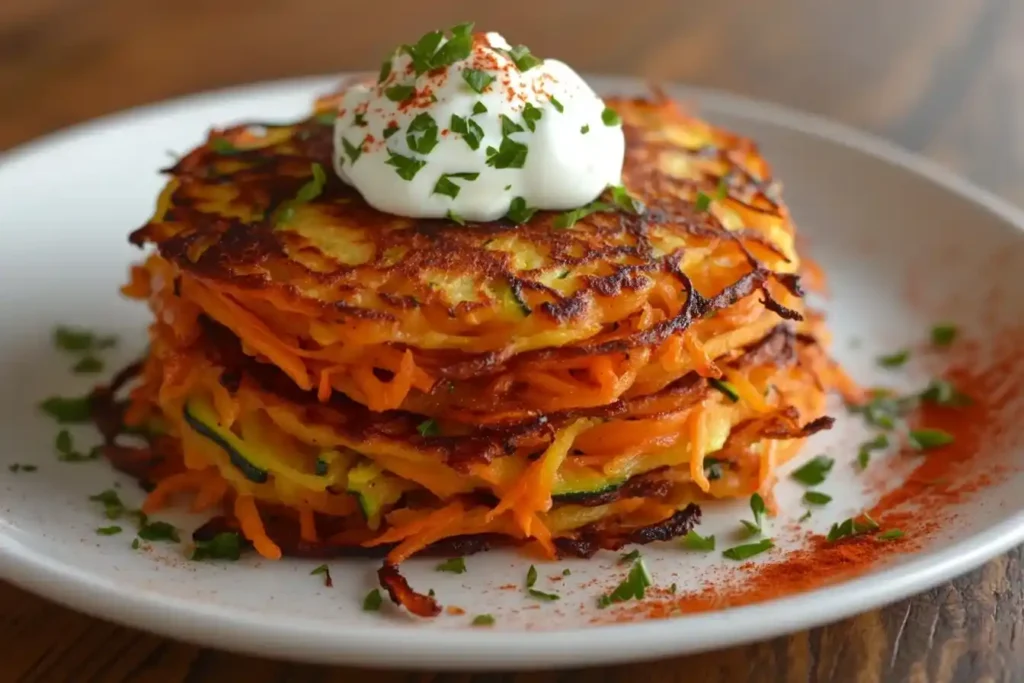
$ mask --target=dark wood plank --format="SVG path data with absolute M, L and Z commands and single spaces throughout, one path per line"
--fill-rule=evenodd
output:
M 797 0 L 752 3 L 742 0 L 698 4 L 659 0 L 613 5 L 576 0 L 484 4 L 469 0 L 437 2 L 346 3 L 323 0 L 245 0 L 154 2 L 119 0 L 5 0 L 0 13 L 0 150 L 94 116 L 191 92 L 258 80 L 372 67 L 394 43 L 434 26 L 470 19 L 531 46 L 536 53 L 560 57 L 583 71 L 632 74 L 658 80 L 678 80 L 780 102 L 871 130 L 949 166 L 1018 203 L 1024 203 L 1024 43 L 1024 4 L 1016 0 L 866 0 L 844 3 Z M 385 673 L 287 664 L 193 647 L 92 619 L 0 583 L 0 680 L 203 683 L 223 680 L 321 682 L 376 680 L 388 683 L 525 683 L 649 681 L 770 682 L 1024 682 L 1024 549 L 1018 549 L 966 577 L 896 605 L 813 631 L 717 653 L 599 670 L 510 674 Z

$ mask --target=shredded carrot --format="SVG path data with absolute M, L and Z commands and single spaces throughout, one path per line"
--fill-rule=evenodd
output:
M 707 412 L 702 401 L 699 406 L 692 410 L 689 419 L 689 445 L 691 450 L 690 463 L 690 477 L 705 493 L 710 490 L 710 482 L 705 473 L 704 468 L 706 433 L 706 418 Z
M 700 375 L 706 377 L 720 377 L 722 373 L 710 357 L 704 347 L 696 337 L 693 332 L 688 330 L 682 334 L 682 344 L 691 357 L 695 368 Z
M 240 525 L 243 535 L 251 542 L 258 553 L 265 558 L 275 560 L 280 559 L 282 555 L 281 549 L 268 537 L 253 497 L 248 495 L 238 495 L 235 500 L 234 513 Z
M 771 408 L 766 401 L 762 392 L 753 385 L 745 374 L 732 368 L 725 368 L 725 375 L 727 379 L 736 391 L 742 401 L 752 409 L 757 412 L 762 413 L 769 412 Z
M 215 467 L 205 471 L 211 473 L 201 485 L 193 501 L 191 508 L 192 512 L 202 512 L 207 510 L 220 502 L 226 496 L 229 486 L 227 481 L 216 472 Z
M 198 490 L 205 482 L 209 475 L 205 470 L 187 470 L 170 476 L 160 481 L 147 497 L 141 508 L 144 513 L 149 514 L 157 511 L 167 506 L 168 498 L 177 493 L 190 490 Z

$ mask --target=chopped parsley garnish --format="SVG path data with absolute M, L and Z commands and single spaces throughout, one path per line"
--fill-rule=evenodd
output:
M 792 473 L 790 476 L 806 486 L 814 486 L 823 483 L 834 466 L 834 459 L 824 455 L 818 455 Z
M 379 589 L 373 589 L 364 598 L 362 607 L 363 611 L 379 611 L 383 602 L 383 598 Z
M 719 178 L 718 186 L 716 187 L 715 200 L 723 200 L 728 196 L 729 190 L 729 177 L 728 173 Z
M 878 534 L 877 539 L 884 541 L 893 540 L 901 538 L 905 535 L 903 531 L 897 528 L 893 528 Z
M 739 401 L 740 397 L 734 386 L 727 381 L 717 379 L 713 378 L 709 378 L 708 381 L 711 386 L 725 395 L 731 402 L 735 403 Z
M 387 140 L 395 134 L 399 132 L 400 129 L 397 125 L 391 124 L 386 128 L 385 128 L 382 134 L 384 139 Z
M 695 207 L 698 212 L 703 212 L 709 209 L 711 202 L 711 197 L 702 192 L 698 192 L 695 201 Z
M 92 355 L 87 355 L 83 357 L 73 366 L 72 371 L 77 374 L 94 374 L 102 371 L 104 367 L 102 360 Z
M 40 409 L 55 419 L 61 424 L 85 423 L 90 420 L 91 413 L 89 395 L 69 398 L 63 397 L 52 397 L 45 400 L 40 404 Z
M 158 541 L 179 542 L 180 538 L 177 529 L 172 525 L 166 522 L 159 521 L 153 522 L 144 522 L 138 532 L 139 538 L 148 541 Z
M 622 210 L 629 213 L 640 214 L 644 212 L 645 208 L 644 204 L 630 195 L 627 189 L 623 186 L 609 186 L 613 203 Z
M 757 555 L 766 551 L 774 547 L 774 542 L 770 539 L 764 539 L 755 543 L 748 544 L 732 547 L 722 552 L 723 556 L 729 559 L 741 561 Z
M 643 559 L 639 558 L 633 563 L 627 576 L 610 594 L 603 596 L 599 601 L 599 607 L 605 607 L 613 603 L 624 602 L 633 599 L 643 599 L 647 588 L 651 586 L 653 582 Z
M 584 124 L 580 129 L 580 133 L 585 135 L 585 134 L 589 133 L 590 129 L 590 128 L 589 124 Z
M 812 514 L 810 510 L 807 510 L 798 520 L 798 522 L 803 522 L 811 518 Z
M 910 354 L 909 350 L 904 350 L 906 349 L 887 355 L 881 356 L 876 360 L 880 366 L 888 368 L 894 368 L 902 366 L 909 360 Z
M 356 113 L 353 118 L 353 122 L 355 126 L 364 127 L 368 126 L 367 125 L 364 113 Z
M 553 593 L 549 593 L 530 588 L 527 592 L 529 596 L 544 601 L 555 601 L 560 599 L 560 595 Z
M 122 527 L 115 525 L 112 526 L 100 527 L 95 530 L 96 534 L 105 536 L 109 536 L 118 534 L 122 532 Z
M 382 83 L 387 80 L 391 73 L 392 69 L 392 60 L 390 56 L 388 59 L 384 60 L 381 66 L 378 79 L 378 83 Z
M 556 228 L 563 229 L 571 227 L 580 220 L 594 213 L 608 211 L 612 210 L 614 207 L 606 202 L 598 201 L 594 201 L 582 207 L 560 214 L 554 219 L 553 226 Z
M 527 158 L 528 149 L 526 145 L 515 141 L 508 137 L 503 137 L 499 149 L 488 148 L 488 155 L 486 161 L 486 165 L 499 169 L 510 168 L 522 168 Z M 469 121 L 469 125 L 473 125 L 475 122 Z
M 65 429 L 59 431 L 55 439 L 55 448 L 58 454 L 58 460 L 62 462 L 80 462 L 98 459 L 100 455 L 100 447 L 98 446 L 92 449 L 87 453 L 83 454 L 75 450 L 70 432 Z
M 816 491 L 805 491 L 803 498 L 803 502 L 814 505 L 825 505 L 831 502 L 832 498 L 830 495 Z
M 918 451 L 924 451 L 944 446 L 953 443 L 955 439 L 953 435 L 941 429 L 927 428 L 910 430 L 908 437 L 908 442 L 911 447 Z
M 507 136 L 519 132 L 523 132 L 524 128 L 510 119 L 507 115 L 501 114 L 499 117 L 501 124 L 502 135 Z
M 30 464 L 26 464 L 14 463 L 8 466 L 8 470 L 13 473 L 22 472 L 34 472 L 38 469 L 36 465 Z
M 543 60 L 534 56 L 526 46 L 522 45 L 517 45 L 509 50 L 497 49 L 495 51 L 505 54 L 509 59 L 513 61 L 519 71 L 523 72 L 542 64 Z
M 429 154 L 438 143 L 438 127 L 435 120 L 430 114 L 424 112 L 417 115 L 408 126 L 406 134 L 406 142 L 412 151 L 422 154 Z
M 940 379 L 933 379 L 926 388 L 920 395 L 920 400 L 944 407 L 961 407 L 972 404 L 972 399 L 958 390 L 947 380 Z
M 227 156 L 237 154 L 243 151 L 226 138 L 219 137 L 211 140 L 208 146 L 217 154 Z
M 565 568 L 564 570 L 563 568 L 562 574 L 563 576 L 567 576 L 571 575 L 571 571 L 569 568 Z
M 683 545 L 686 549 L 704 552 L 709 552 L 715 550 L 715 536 L 711 535 L 704 537 L 692 530 L 683 537 Z
M 630 552 L 622 554 L 620 555 L 619 562 L 623 564 L 635 561 L 641 557 L 640 549 L 635 549 Z
M 457 173 L 443 174 L 440 176 L 433 189 L 433 193 L 444 195 L 453 198 L 457 197 L 462 188 L 450 179 L 457 178 L 471 181 L 477 179 L 480 173 L 472 172 Z
M 131 544 L 131 549 L 136 550 L 141 546 L 140 541 L 137 537 L 135 538 L 134 538 Z
M 286 223 L 293 217 L 296 207 L 311 202 L 321 194 L 326 183 L 326 175 L 320 163 L 315 162 L 311 164 L 312 178 L 300 187 L 294 198 L 285 202 L 278 214 L 278 223 Z
M 343 149 L 352 164 L 354 164 L 362 154 L 363 145 L 366 141 L 365 137 L 359 145 L 354 145 L 347 140 L 346 138 L 342 137 L 342 143 Z
M 325 587 L 333 587 L 333 582 L 328 565 L 322 564 L 315 568 L 310 573 L 310 575 L 324 575 L 324 583 Z
M 418 76 L 432 69 L 450 65 L 469 56 L 472 48 L 472 23 L 462 23 L 450 29 L 452 36 L 447 42 L 441 45 L 443 34 L 439 31 L 430 32 L 421 37 L 415 45 L 402 45 L 400 49 L 410 56 L 416 75 Z
M 75 352 L 98 350 L 109 348 L 116 345 L 116 337 L 99 337 L 92 332 L 84 329 L 65 326 L 59 326 L 54 330 L 53 337 L 54 345 L 59 349 L 64 351 Z
M 396 102 L 400 102 L 409 99 L 415 93 L 415 87 L 408 85 L 397 85 L 387 88 L 384 92 L 386 97 L 390 100 Z
M 557 112 L 564 113 L 564 107 L 558 99 L 553 96 L 551 96 L 549 101 Z
M 531 132 L 535 131 L 536 124 L 542 117 L 543 111 L 529 102 L 525 105 L 522 113 L 525 125 Z
M 425 161 L 419 160 L 392 152 L 391 150 L 387 150 L 389 157 L 385 163 L 392 166 L 396 169 L 396 173 L 404 180 L 411 181 L 420 170 L 426 165 Z
M 523 197 L 516 197 L 511 200 L 506 217 L 510 222 L 519 225 L 527 223 L 535 214 L 538 210 L 527 206 L 526 201 Z
M 472 626 L 491 626 L 495 624 L 495 619 L 493 615 L 489 614 L 481 614 L 476 616 L 475 616 L 471 623 Z
M 858 454 L 857 461 L 858 465 L 861 469 L 865 469 L 870 462 L 872 452 L 878 450 L 883 450 L 889 446 L 889 441 L 887 436 L 883 433 L 877 435 L 874 439 L 861 443 L 858 449 Z
M 879 530 L 879 525 L 867 514 L 865 513 L 860 516 L 863 517 L 863 521 L 858 521 L 858 519 L 853 517 L 847 519 L 839 523 L 833 524 L 826 538 L 828 542 L 832 543 L 844 538 L 853 537 Z
M 607 126 L 614 126 L 622 124 L 621 118 L 618 113 L 609 107 L 606 107 L 601 113 L 602 122 Z
M 439 564 L 435 567 L 436 571 L 460 574 L 466 573 L 467 569 L 464 558 L 460 557 L 451 558 Z
M 866 404 L 850 407 L 851 411 L 863 414 L 865 420 L 869 425 L 889 430 L 894 429 L 901 416 L 916 406 L 917 398 L 913 397 L 898 398 L 889 391 L 885 390 L 874 390 L 871 398 Z
M 211 559 L 229 560 L 234 561 L 239 559 L 242 547 L 242 540 L 240 534 L 236 532 L 220 532 L 208 541 L 197 541 L 189 559 L 197 561 Z
M 531 564 L 527 572 L 525 584 L 526 588 L 531 588 L 535 585 L 538 578 L 538 573 L 534 565 Z
M 462 217 L 450 210 L 449 210 L 446 215 L 447 218 L 453 222 L 457 223 L 459 225 L 465 225 L 465 221 Z
M 93 495 L 89 497 L 90 501 L 101 503 L 104 507 L 104 512 L 106 517 L 111 520 L 120 518 L 125 513 L 125 507 L 116 491 L 112 489 L 107 489 L 98 494 Z
M 467 68 L 462 71 L 462 76 L 464 80 L 474 92 L 481 93 L 495 80 L 495 76 L 478 69 Z
M 488 111 L 486 106 L 481 101 L 477 101 L 474 105 L 472 111 L 472 115 L 477 115 L 485 113 Z
M 753 493 L 750 499 L 750 507 L 754 518 L 753 522 L 746 520 L 741 520 L 749 535 L 753 536 L 762 533 L 762 523 L 766 510 L 765 504 L 762 496 L 758 493 Z
M 455 133 L 461 135 L 463 139 L 471 149 L 475 151 L 480 148 L 480 143 L 484 136 L 482 128 L 473 120 L 457 116 L 453 114 L 450 123 L 450 129 Z
M 439 434 L 440 430 L 437 422 L 433 419 L 429 419 L 422 422 L 417 426 L 417 430 L 420 435 L 424 437 L 435 436 Z
M 931 340 L 933 345 L 939 347 L 944 347 L 949 345 L 954 341 L 958 334 L 958 328 L 950 324 L 940 324 L 933 327 L 931 331 Z
M 337 118 L 337 111 L 329 110 L 316 114 L 313 118 L 313 120 L 322 125 L 333 125 Z

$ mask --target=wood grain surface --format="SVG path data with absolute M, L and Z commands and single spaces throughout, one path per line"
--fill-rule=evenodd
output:
M 874 132 L 932 158 L 1019 204 L 1024 204 L 1024 7 L 1022 0 L 802 0 L 690 2 L 675 0 L 528 0 L 487 4 L 472 0 L 357 2 L 347 0 L 3 0 L 0 4 L 0 150 L 59 128 L 135 105 L 237 83 L 373 67 L 394 43 L 467 18 L 530 46 L 537 54 L 560 57 L 583 71 L 631 74 L 730 90 L 812 111 Z M 185 645 L 87 617 L 0 583 L 0 681 L 145 682 L 173 683 L 342 681 L 499 683 L 614 682 L 641 679 L 651 682 L 882 682 L 1021 683 L 1024 677 L 1024 551 L 1020 548 L 969 575 L 910 600 L 823 628 L 730 651 L 629 666 L 550 673 L 482 674 L 385 673 L 274 662 Z

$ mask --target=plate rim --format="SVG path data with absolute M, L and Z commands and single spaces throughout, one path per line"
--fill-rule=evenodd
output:
M 424 629 L 414 625 L 392 624 L 380 629 L 323 632 L 321 620 L 297 618 L 272 622 L 253 619 L 251 613 L 235 608 L 188 602 L 140 589 L 124 592 L 110 579 L 66 565 L 49 565 L 47 556 L 21 544 L 11 536 L 0 534 L 0 577 L 17 586 L 87 614 L 203 646 L 288 660 L 385 668 L 401 667 L 491 670 L 588 666 L 675 656 L 758 641 L 830 623 L 921 592 L 977 567 L 1024 542 L 1024 512 L 1023 508 L 965 540 L 918 556 L 873 576 L 856 578 L 796 595 L 749 606 L 668 619 L 547 631 L 470 630 Z M 671 83 L 663 87 L 676 98 L 696 103 L 696 108 L 762 122 L 852 149 L 926 180 L 1024 232 L 1024 211 L 937 163 L 879 137 L 816 115 L 774 103 L 716 90 Z M 347 74 L 268 81 L 207 91 L 135 107 L 71 126 L 16 146 L 0 155 L 0 174 L 11 163 L 138 117 L 173 115 L 176 109 L 228 99 L 281 95 L 326 88 Z M 637 88 L 642 78 L 586 75 L 602 91 Z

